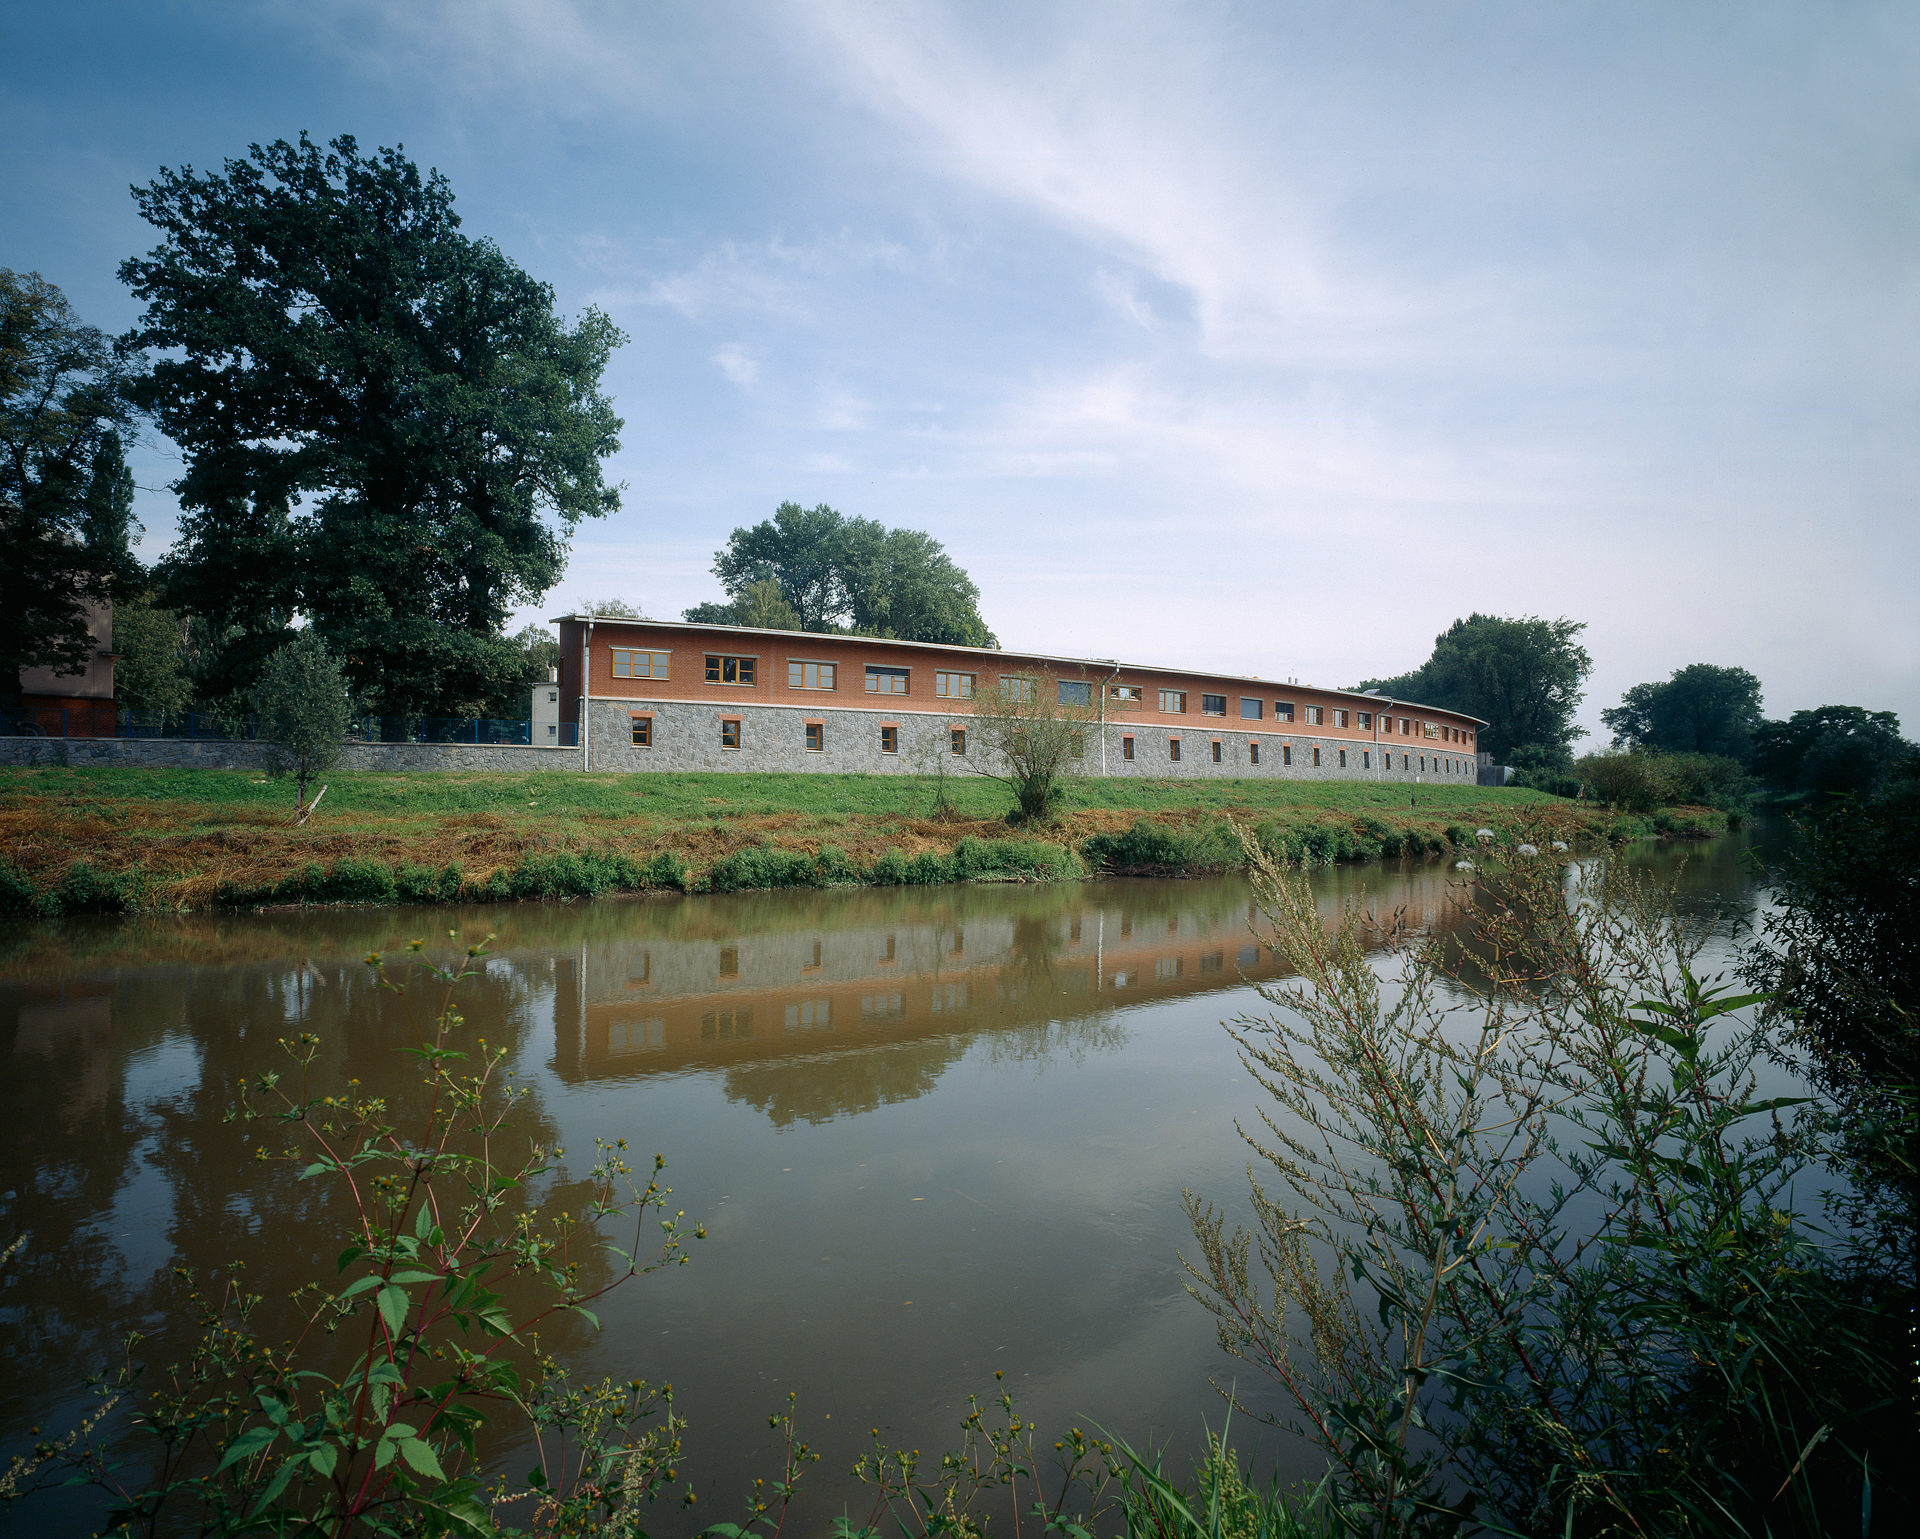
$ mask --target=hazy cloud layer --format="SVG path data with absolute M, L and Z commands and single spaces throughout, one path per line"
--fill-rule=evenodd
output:
M 123 191 L 161 164 L 208 164 L 299 128 L 394 143 L 451 176 L 469 230 L 491 234 L 575 308 L 600 304 L 633 336 L 610 379 L 625 418 L 626 511 L 578 534 L 575 573 L 551 603 L 617 587 L 664 615 L 715 592 L 706 568 L 726 532 L 788 498 L 932 530 L 981 583 L 987 619 L 1007 643 L 1345 682 L 1419 662 L 1437 631 L 1470 609 L 1583 617 L 1598 666 L 1586 722 L 1626 686 L 1696 660 L 1744 664 L 1762 675 L 1774 713 L 1831 700 L 1894 708 L 1920 728 L 1915 345 L 1920 313 L 1920 14 L 1909 5 L 923 5 L 305 4 L 74 7 L 16 23 L 0 66 L 0 126 L 17 150 L 0 173 L 6 264 L 41 269 L 105 325 L 131 317 L 111 267 L 146 240 Z M 168 502 L 149 492 L 142 509 L 161 542 Z M 158 450 L 141 463 L 148 486 L 172 473 Z

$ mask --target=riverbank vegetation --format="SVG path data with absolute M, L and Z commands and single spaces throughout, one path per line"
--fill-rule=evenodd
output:
M 1238 867 L 1243 857 L 1226 819 L 1245 821 L 1278 857 L 1319 863 L 1444 853 L 1473 844 L 1476 829 L 1506 830 L 1529 818 L 1567 842 L 1723 832 L 1726 817 L 1707 808 L 1668 808 L 1646 814 L 1571 804 L 1537 792 L 1497 787 L 1067 779 L 1054 821 L 1009 833 L 1003 789 L 985 778 L 734 774 L 334 774 L 324 806 L 305 824 L 290 815 L 286 792 L 248 771 L 36 769 L 0 771 L 0 911 L 11 915 L 199 909 L 286 903 L 555 899 L 628 891 L 723 891 L 765 887 L 932 883 L 974 879 L 1054 879 L 1087 874 L 1194 874 Z

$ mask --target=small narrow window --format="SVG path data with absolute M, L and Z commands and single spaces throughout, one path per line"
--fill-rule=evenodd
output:
M 1338 767 L 1343 769 L 1347 767 L 1347 750 L 1343 749 L 1338 750 Z
M 1135 741 L 1132 736 L 1123 736 L 1121 745 L 1123 760 L 1130 761 L 1134 759 L 1134 745 Z
M 1179 762 L 1181 758 L 1181 740 L 1177 738 L 1169 738 L 1169 758 L 1171 762 Z
M 635 716 L 630 719 L 631 745 L 635 747 L 648 748 L 652 747 L 652 732 L 653 718 L 646 716 Z
M 1320 767 L 1321 763 L 1321 749 L 1316 745 L 1312 750 L 1312 763 L 1314 767 Z
M 824 748 L 824 722 L 807 722 L 805 726 L 805 749 L 814 752 L 822 752 Z
M 887 754 L 893 754 L 898 752 L 898 738 L 899 728 L 895 725 L 885 725 L 880 728 L 881 751 Z
M 1256 766 L 1260 765 L 1260 755 L 1261 745 L 1256 741 L 1249 743 L 1249 756 L 1251 765 Z
M 1363 750 L 1362 757 L 1363 760 L 1362 769 L 1371 769 L 1370 752 Z
M 738 719 L 723 719 L 721 723 L 721 747 L 725 750 L 738 750 L 741 746 L 742 722 Z
M 1282 762 L 1283 766 L 1291 766 L 1292 762 L 1292 750 L 1290 744 L 1282 744 Z
M 1212 761 L 1217 764 L 1223 762 L 1223 746 L 1220 740 L 1214 740 L 1211 744 L 1212 756 Z
M 955 756 L 965 756 L 967 736 L 965 728 L 953 726 L 950 730 L 950 741 L 951 753 Z

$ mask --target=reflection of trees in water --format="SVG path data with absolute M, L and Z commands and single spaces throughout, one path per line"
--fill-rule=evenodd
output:
M 880 1044 L 845 1052 L 735 1066 L 726 1071 L 722 1087 L 729 1099 L 763 1112 L 777 1128 L 786 1129 L 798 1122 L 818 1124 L 918 1098 L 931 1090 L 942 1073 L 965 1053 L 966 1041 L 952 1035 L 905 1042 Z

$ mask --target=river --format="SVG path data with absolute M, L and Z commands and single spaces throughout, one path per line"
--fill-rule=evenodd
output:
M 1242 1210 L 1248 1152 L 1234 1129 L 1259 1103 L 1220 1023 L 1263 1004 L 1251 985 L 1273 969 L 1252 939 L 1246 882 L 1223 879 L 851 890 L 543 905 L 314 911 L 18 925 L 0 929 L 2 1244 L 23 1235 L 0 1295 L 0 1427 L 10 1451 L 78 1414 L 77 1386 L 131 1326 L 152 1332 L 143 1354 L 160 1361 L 182 1344 L 171 1269 L 248 1262 L 248 1284 L 272 1301 L 329 1270 L 339 1222 L 283 1171 L 262 1169 L 227 1113 L 245 1079 L 284 1062 L 278 1039 L 305 1030 L 322 1039 L 321 1071 L 406 1103 L 416 1099 L 415 1027 L 402 1002 L 371 987 L 365 953 L 494 937 L 483 970 L 459 999 L 469 1030 L 503 1046 L 529 1096 L 520 1124 L 585 1168 L 597 1133 L 665 1154 L 676 1206 L 707 1226 L 691 1265 L 633 1281 L 604 1301 L 597 1334 L 580 1325 L 548 1340 L 580 1373 L 671 1382 L 690 1425 L 686 1466 L 706 1521 L 735 1516 L 751 1476 L 776 1474 L 779 1449 L 766 1419 L 791 1393 L 821 1461 L 806 1478 L 803 1532 L 844 1507 L 866 1510 L 847 1472 L 877 1426 L 891 1444 L 932 1452 L 955 1444 L 968 1393 L 991 1394 L 996 1370 L 1045 1428 L 1098 1424 L 1140 1446 L 1165 1444 L 1179 1469 L 1224 1407 L 1209 1379 L 1233 1377 L 1205 1312 L 1182 1292 L 1183 1187 Z M 1744 834 L 1703 845 L 1644 845 L 1633 857 L 1677 878 L 1686 904 L 1727 915 L 1708 955 L 1721 963 L 1760 900 Z M 1456 875 L 1447 864 L 1390 863 L 1317 871 L 1323 911 L 1354 901 L 1425 927 L 1448 925 Z M 1318 1474 L 1314 1452 L 1242 1423 L 1234 1441 L 1287 1478 Z M 13 1513 L 18 1532 L 34 1531 L 74 1506 Z M 1239 1390 L 1256 1405 L 1272 1403 L 1242 1367 Z

